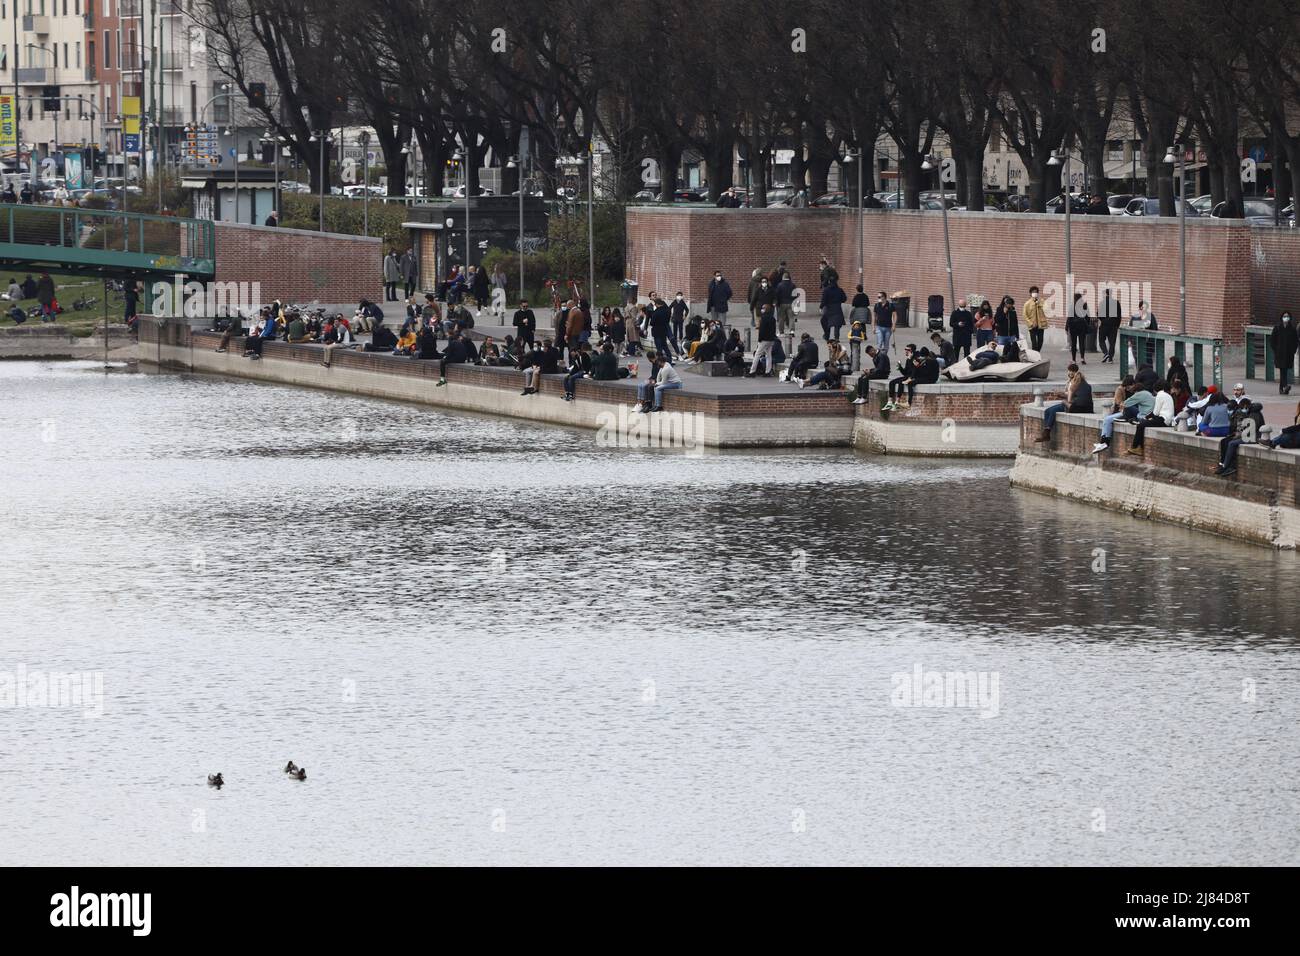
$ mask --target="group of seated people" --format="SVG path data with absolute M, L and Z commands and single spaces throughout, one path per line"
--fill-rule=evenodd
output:
M 890 380 L 888 386 L 888 400 L 881 410 L 888 411 L 906 409 L 915 398 L 916 385 L 937 384 L 942 366 L 942 360 L 926 347 L 919 348 L 910 344 L 905 347 L 903 361 L 896 366 L 899 374 Z
M 828 357 L 824 362 L 820 360 L 819 346 L 810 333 L 803 333 L 782 381 L 795 382 L 801 387 L 815 386 L 820 390 L 838 390 L 843 387 L 843 378 L 852 372 L 852 363 L 849 354 L 836 339 L 827 343 Z

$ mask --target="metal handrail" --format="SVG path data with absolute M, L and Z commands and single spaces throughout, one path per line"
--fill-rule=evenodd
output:
M 133 212 L 90 209 L 79 207 L 9 204 L 0 204 L 0 234 L 8 244 L 19 246 L 86 249 L 99 249 L 106 253 L 145 255 L 171 255 L 183 253 L 189 259 L 215 260 L 215 235 L 211 221 Z M 157 239 L 157 231 L 147 227 L 158 225 L 174 227 L 177 233 L 164 229 L 165 241 Z M 115 237 L 112 244 L 108 240 L 110 233 Z
M 1129 374 L 1128 348 L 1131 344 L 1140 365 L 1144 360 L 1161 374 L 1165 365 L 1168 346 L 1172 346 L 1172 354 L 1178 357 L 1189 370 L 1193 389 L 1198 390 L 1206 383 L 1207 350 L 1210 365 L 1208 370 L 1213 384 L 1222 389 L 1223 339 L 1121 326 L 1119 330 L 1120 374 L 1122 378 Z M 1187 359 L 1191 349 L 1191 361 Z

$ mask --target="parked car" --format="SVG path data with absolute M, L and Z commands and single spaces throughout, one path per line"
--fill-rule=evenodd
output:
M 1138 197 L 1130 201 L 1121 215 L 1128 216 L 1160 216 L 1159 198 Z M 1202 216 L 1188 201 L 1186 205 L 1186 218 L 1194 218 Z M 1175 198 L 1175 216 L 1181 213 L 1181 201 Z
M 1071 193 L 1071 213 L 1077 215 L 1086 214 L 1088 204 L 1081 193 Z M 1064 213 L 1063 199 L 1059 194 L 1049 199 L 1045 204 L 1046 212 L 1051 213 Z
M 1247 198 L 1243 202 L 1244 219 L 1252 224 L 1272 225 L 1274 221 L 1274 203 L 1273 199 L 1257 198 Z M 1220 202 L 1214 206 L 1209 215 L 1213 218 L 1223 218 L 1226 202 Z
M 282 180 L 280 184 L 281 191 L 288 193 L 305 194 L 313 192 L 309 184 L 291 180 L 284 181 Z
M 850 205 L 849 199 L 847 193 L 843 191 L 834 191 L 820 195 L 809 204 L 814 207 L 846 207 Z
M 1134 194 L 1109 194 L 1107 197 L 1107 204 L 1110 208 L 1113 215 L 1119 215 L 1129 202 L 1138 197 Z
M 791 199 L 795 196 L 796 192 L 794 188 L 786 186 L 769 188 L 766 193 L 767 198 L 766 202 L 768 207 L 788 205 Z
M 1207 194 L 1203 194 L 1189 201 L 1189 209 L 1195 209 L 1200 215 L 1207 215 L 1211 212 L 1213 205 L 1213 200 L 1211 195 Z
M 1031 207 L 1031 201 L 1029 195 L 1019 194 L 1014 194 L 1007 197 L 1006 201 L 1001 205 L 1001 211 L 1006 212 L 1027 212 Z

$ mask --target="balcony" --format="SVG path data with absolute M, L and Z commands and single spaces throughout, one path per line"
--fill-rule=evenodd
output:
M 49 22 L 49 17 L 42 15 L 29 15 L 23 15 L 22 21 L 23 21 L 22 29 L 27 32 L 31 32 L 40 35 L 48 35 L 50 31 Z
M 95 22 L 93 9 L 87 9 L 83 16 L 84 29 L 93 29 Z
M 46 67 L 20 67 L 17 71 L 19 84 L 30 85 L 44 85 L 53 83 L 54 70 Z

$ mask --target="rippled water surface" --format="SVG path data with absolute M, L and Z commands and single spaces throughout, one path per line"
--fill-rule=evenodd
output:
M 1295 558 L 1008 489 L 1005 464 L 914 462 L 838 450 L 704 455 L 599 448 L 590 434 L 335 395 L 205 378 L 103 372 L 92 364 L 0 363 L 0 674 L 74 672 L 103 675 L 103 717 L 86 718 L 83 706 L 0 708 L 0 863 L 444 864 L 457 863 L 1288 864 L 1297 858 L 1300 687 Z M 896 706 L 915 671 L 974 672 L 998 692 L 981 707 Z M 301 784 L 280 772 L 290 758 L 309 770 Z M 228 783 L 218 792 L 204 784 L 218 770 Z

